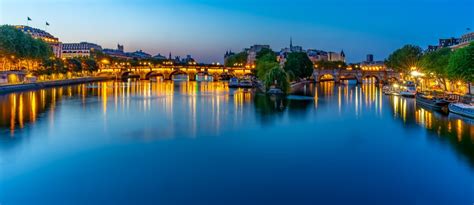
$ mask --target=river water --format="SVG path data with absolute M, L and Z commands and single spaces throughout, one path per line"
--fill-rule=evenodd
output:
M 414 99 L 383 95 L 380 88 L 375 84 L 351 85 L 336 85 L 330 82 L 307 86 L 304 92 L 306 96 L 290 96 L 285 99 L 255 94 L 249 90 L 229 89 L 226 83 L 168 82 L 104 82 L 0 95 L 0 204 L 211 204 L 474 204 L 474 120 L 435 112 L 418 106 Z

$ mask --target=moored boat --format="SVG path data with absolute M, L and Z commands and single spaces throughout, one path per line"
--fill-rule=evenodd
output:
M 229 87 L 231 88 L 235 88 L 239 87 L 239 82 L 238 78 L 234 77 L 232 78 L 230 78 L 229 83 Z
M 244 88 L 252 88 L 253 86 L 253 84 L 251 80 L 243 79 L 245 80 L 241 80 L 239 83 L 239 87 Z
M 275 87 L 270 88 L 267 92 L 267 94 L 274 95 L 281 95 L 285 93 L 280 89 Z
M 399 88 L 401 88 L 399 94 L 405 97 L 415 97 L 416 93 L 417 93 L 415 84 L 412 82 L 409 81 L 404 84 L 404 85 Z
M 467 117 L 474 118 L 474 105 L 470 104 L 460 103 L 452 103 L 448 106 L 450 112 L 461 115 Z
M 442 98 L 427 94 L 419 93 L 420 94 L 416 94 L 416 102 L 431 109 L 439 111 L 446 109 L 449 104 L 450 103 L 443 98 Z

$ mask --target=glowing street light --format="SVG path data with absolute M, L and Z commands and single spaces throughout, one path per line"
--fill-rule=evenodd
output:
M 410 73 L 413 77 L 420 77 L 425 76 L 425 74 L 415 70 Z

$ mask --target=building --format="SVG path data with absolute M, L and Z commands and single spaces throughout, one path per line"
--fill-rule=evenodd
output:
M 467 46 L 472 42 L 474 42 L 474 32 L 470 32 L 470 33 L 465 34 L 461 36 L 459 43 L 459 44 L 452 46 L 450 47 L 453 49 L 457 49 L 462 48 Z
M 439 39 L 439 48 L 451 47 L 452 46 L 459 44 L 461 39 L 460 38 L 456 38 L 453 37 L 446 39 Z
M 61 43 L 57 37 L 55 37 L 49 33 L 40 29 L 34 28 L 27 26 L 22 25 L 18 25 L 14 27 L 21 31 L 32 36 L 33 38 L 42 40 L 48 44 L 52 47 L 53 54 L 57 57 L 61 57 L 62 52 L 61 50 L 62 48 Z
M 303 52 L 303 50 L 302 46 L 293 46 L 292 38 L 290 36 L 290 46 L 289 48 L 291 52 Z
M 345 62 L 345 55 L 344 51 L 339 52 L 341 53 L 332 52 L 328 52 L 328 61 L 340 61 Z
M 359 64 L 359 68 L 364 71 L 386 71 L 387 69 L 387 68 L 384 61 L 373 61 L 371 62 L 363 62 Z
M 372 54 L 368 54 L 366 60 L 367 61 L 364 61 L 355 65 L 355 68 L 359 68 L 364 71 L 384 71 L 388 70 L 386 66 L 384 61 L 374 61 L 374 57 Z
M 366 62 L 373 62 L 374 61 L 374 57 L 373 54 L 368 54 L 366 58 Z
M 124 51 L 124 46 L 119 44 L 117 44 L 117 49 L 104 49 L 102 50 L 104 54 L 109 55 L 109 56 L 124 59 L 131 59 Z
M 321 61 L 328 61 L 329 55 L 328 57 L 328 52 L 320 50 L 312 49 L 308 49 L 306 52 L 308 56 L 308 57 L 313 63 L 313 64 L 318 62 Z
M 432 52 L 442 48 L 446 48 L 448 47 L 454 50 L 460 48 L 462 48 L 468 45 L 472 42 L 474 41 L 474 32 L 470 32 L 461 36 L 461 38 L 457 38 L 453 37 L 445 39 L 439 39 L 439 41 L 438 45 L 429 45 L 426 51 L 427 52 Z
M 224 56 L 224 62 L 226 63 L 229 57 L 233 56 L 236 54 L 230 50 L 228 52 L 227 50 Z
M 167 58 L 159 53 L 156 55 L 152 57 L 157 60 L 163 60 L 161 61 L 167 60 Z
M 244 50 L 246 50 L 248 54 L 247 61 L 247 65 L 255 65 L 256 61 L 257 54 L 264 49 L 270 49 L 270 46 L 268 45 L 254 45 L 247 49 Z
M 281 63 L 280 64 L 282 67 L 285 63 L 289 53 L 298 52 L 304 52 L 303 47 L 301 46 L 294 46 L 292 40 L 291 36 L 290 39 L 290 43 L 289 48 L 284 48 L 278 53 L 277 54 L 277 61 Z
M 439 46 L 435 45 L 429 45 L 427 51 L 425 52 L 431 52 L 435 51 L 439 49 Z
M 126 55 L 130 58 L 143 59 L 147 59 L 152 58 L 152 55 L 151 55 L 147 53 L 142 51 L 143 50 L 139 50 L 131 53 L 126 53 Z
M 92 51 L 96 50 L 101 52 L 102 48 L 102 47 L 96 44 L 92 43 L 85 42 L 82 42 L 78 43 L 66 43 L 62 44 L 62 51 L 61 58 L 65 58 L 84 57 L 90 57 Z

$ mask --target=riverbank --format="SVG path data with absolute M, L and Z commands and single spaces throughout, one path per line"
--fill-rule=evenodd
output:
M 4 94 L 9 93 L 29 90 L 33 90 L 46 88 L 53 87 L 71 85 L 95 82 L 113 79 L 109 77 L 82 77 L 84 78 L 80 78 L 61 80 L 47 81 L 31 83 L 27 83 L 10 85 L 0 85 L 0 94 Z

